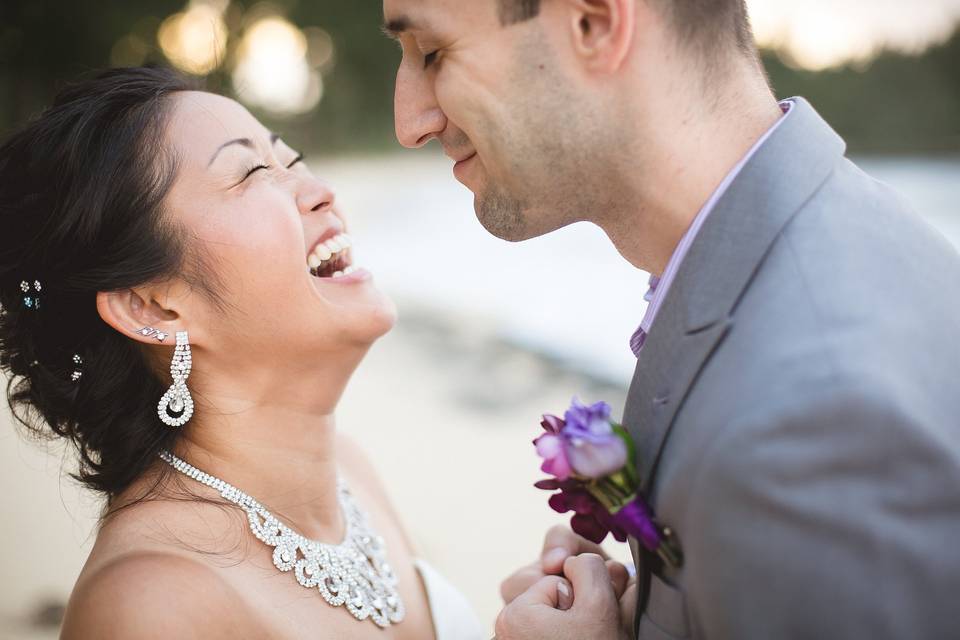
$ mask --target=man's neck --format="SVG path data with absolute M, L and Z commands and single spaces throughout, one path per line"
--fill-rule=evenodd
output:
M 727 85 L 718 97 L 709 100 L 702 97 L 671 95 L 669 89 L 659 92 L 639 121 L 649 123 L 637 129 L 633 144 L 640 161 L 620 169 L 622 187 L 630 194 L 622 200 L 629 205 L 597 221 L 623 256 L 637 268 L 656 274 L 662 274 L 676 247 L 696 216 L 730 172 L 782 115 L 775 99 L 760 78 L 745 74 L 741 86 Z

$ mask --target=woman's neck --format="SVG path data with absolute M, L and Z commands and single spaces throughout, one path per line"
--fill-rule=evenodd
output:
M 197 416 L 186 425 L 174 453 L 199 469 L 231 484 L 255 499 L 301 534 L 324 542 L 340 542 L 345 526 L 337 496 L 337 438 L 334 412 L 341 395 L 360 358 L 358 354 L 335 363 L 328 357 L 325 366 L 308 371 L 282 371 L 283 367 L 251 369 L 241 372 L 236 367 L 220 368 L 217 375 L 208 375 L 197 381 Z
M 275 515 L 304 536 L 328 542 L 339 542 L 344 532 L 344 522 L 337 498 L 336 426 L 333 414 L 323 416 L 298 414 L 279 407 L 257 406 L 246 411 L 242 420 L 231 419 L 220 429 L 199 428 L 186 430 L 175 451 L 177 455 L 203 471 L 227 482 L 253 497 Z

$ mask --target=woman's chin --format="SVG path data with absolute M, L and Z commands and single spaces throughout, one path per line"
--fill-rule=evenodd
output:
M 369 316 L 370 328 L 375 340 L 387 334 L 396 324 L 398 315 L 396 306 L 392 299 L 380 292 L 382 298 L 380 303 L 370 309 Z
M 348 308 L 341 308 L 349 332 L 362 342 L 372 343 L 387 334 L 396 324 L 398 315 L 396 306 L 392 299 L 382 292 L 376 289 L 372 289 L 362 302 L 358 301 L 356 305 L 352 305 Z
M 317 315 L 326 325 L 335 324 L 345 328 L 348 333 L 359 341 L 367 341 L 372 342 L 389 332 L 397 322 L 397 309 L 392 299 L 377 287 L 370 272 L 361 269 L 345 276 L 333 278 L 319 278 L 309 276 L 323 308 Z

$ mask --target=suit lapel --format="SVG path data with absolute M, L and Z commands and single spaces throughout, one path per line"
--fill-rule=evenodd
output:
M 641 487 L 657 509 L 652 490 L 658 464 L 678 411 L 693 388 L 700 373 L 733 325 L 736 306 L 780 232 L 831 174 L 845 152 L 845 143 L 803 98 L 796 98 L 790 115 L 753 156 L 707 218 L 680 267 L 643 347 L 628 395 L 623 422 L 637 444 L 637 464 L 641 474 Z M 635 634 L 649 597 L 654 557 L 631 539 L 631 548 L 637 565 L 639 590 L 635 626 Z
M 832 172 L 845 151 L 844 143 L 803 98 L 796 98 L 790 115 L 746 164 L 703 225 L 678 270 L 641 353 L 628 396 L 623 422 L 637 443 L 638 467 L 641 471 L 643 489 L 648 492 L 655 477 L 655 471 L 675 417 L 702 370 L 732 326 L 737 303 L 782 229 Z
M 681 331 L 670 332 L 660 340 L 649 340 L 644 348 L 642 361 L 658 362 L 660 366 L 638 366 L 633 379 L 639 390 L 638 394 L 631 391 L 630 397 L 647 400 L 628 404 L 624 416 L 624 423 L 643 427 L 632 431 L 639 452 L 643 452 L 639 467 L 642 480 L 641 490 L 647 491 L 669 429 L 675 416 L 705 363 L 726 335 L 731 325 L 729 319 L 722 319 L 700 330 L 691 332 Z

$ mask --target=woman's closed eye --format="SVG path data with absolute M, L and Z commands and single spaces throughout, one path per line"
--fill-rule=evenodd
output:
M 301 153 L 300 153 L 289 163 L 286 166 L 287 169 L 291 168 L 298 163 L 303 161 L 305 159 L 303 154 Z
M 259 164 L 254 166 L 247 170 L 243 177 L 238 184 L 240 184 L 247 180 L 253 174 L 260 170 L 268 170 L 272 168 L 270 165 L 263 164 Z
M 263 164 L 259 164 L 252 167 L 246 171 L 242 179 L 237 183 L 238 185 L 242 183 L 259 170 L 268 170 L 272 169 L 272 165 Z M 287 170 L 291 168 L 298 163 L 304 160 L 303 154 L 298 154 L 291 162 L 286 165 Z

